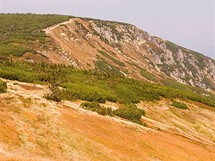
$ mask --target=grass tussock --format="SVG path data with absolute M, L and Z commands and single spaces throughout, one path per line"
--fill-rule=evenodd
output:
M 7 86 L 6 82 L 0 80 L 0 93 L 5 93 L 7 90 Z
M 176 101 L 173 101 L 173 103 L 171 105 L 177 108 L 182 109 L 188 109 L 187 105 L 184 103 Z

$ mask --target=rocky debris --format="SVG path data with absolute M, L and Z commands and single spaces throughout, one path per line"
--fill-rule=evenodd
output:
M 147 48 L 148 53 L 143 53 L 143 55 L 151 55 L 151 60 L 154 64 L 154 66 L 161 65 L 159 69 L 173 78 L 179 82 L 192 85 L 193 86 L 197 86 L 205 89 L 209 88 L 204 81 L 204 78 L 210 77 L 214 81 L 212 82 L 215 86 L 215 63 L 210 59 L 203 56 L 203 55 L 199 56 L 195 54 L 191 51 L 178 46 L 173 43 L 172 49 L 169 49 L 166 44 L 166 41 L 156 37 L 151 36 L 150 34 L 142 31 L 135 27 L 136 26 L 130 25 L 114 24 L 116 31 L 112 32 L 114 31 L 109 26 L 114 25 L 110 23 L 111 22 L 102 24 L 99 28 L 95 23 L 91 22 L 93 27 L 103 38 L 108 40 L 112 44 L 120 42 L 126 46 L 132 46 L 136 52 L 141 52 L 142 47 L 144 44 Z M 205 63 L 199 62 L 198 57 L 203 57 L 207 60 Z M 160 49 L 164 51 L 161 55 L 156 50 Z M 167 71 L 165 71 L 166 66 L 174 69 Z M 203 65 L 203 70 L 201 69 L 200 65 Z M 145 45 L 148 41 L 150 44 Z M 178 50 L 175 51 L 174 47 Z M 119 33 L 114 33 L 117 31 Z M 121 35 L 120 40 L 119 35 Z M 123 53 L 123 48 L 122 51 Z

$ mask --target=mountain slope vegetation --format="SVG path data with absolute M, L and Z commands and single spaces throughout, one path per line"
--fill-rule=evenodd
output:
M 111 70 L 119 74 L 136 79 L 140 79 L 151 82 L 164 82 L 170 78 L 178 82 L 192 86 L 199 87 L 208 90 L 213 91 L 215 86 L 215 61 L 201 54 L 182 47 L 168 41 L 152 36 L 146 32 L 139 29 L 132 25 L 118 22 L 97 20 L 88 18 L 79 18 L 70 16 L 52 15 L 18 14 L 0 14 L 1 25 L 0 31 L 0 55 L 1 59 L 25 60 L 33 62 L 38 62 L 71 65 L 76 68 L 89 69 Z
M 33 63 L 21 62 L 5 61 L 1 61 L 0 68 L 0 77 L 12 80 L 16 80 L 24 82 L 34 83 L 49 84 L 59 86 L 63 88 L 59 94 L 59 96 L 63 99 L 71 100 L 80 99 L 88 101 L 103 102 L 109 101 L 114 102 L 118 102 L 126 104 L 133 103 L 137 103 L 144 100 L 158 100 L 162 97 L 169 98 L 179 98 L 188 99 L 206 104 L 215 107 L 215 99 L 214 95 L 204 96 L 200 94 L 194 93 L 188 90 L 181 89 L 181 90 L 170 87 L 165 86 L 156 84 L 144 82 L 137 80 L 126 78 L 123 76 L 115 75 L 110 73 L 86 70 L 82 70 L 71 67 L 67 67 L 63 65 L 50 65 L 43 63 Z

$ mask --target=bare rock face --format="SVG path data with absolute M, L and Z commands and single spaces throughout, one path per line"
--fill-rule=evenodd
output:
M 178 59 L 180 62 L 184 62 L 185 56 L 181 49 L 179 49 L 176 54 L 177 54 Z
M 206 67 L 205 71 L 206 71 L 210 74 L 207 76 L 212 78 L 210 79 L 213 79 L 215 82 L 215 65 L 214 60 L 213 62 L 210 58 L 207 63 L 205 69 Z
M 141 76 L 140 72 L 143 68 L 149 73 L 154 75 L 157 79 L 164 78 L 172 78 L 181 83 L 199 87 L 209 90 L 215 90 L 215 61 L 199 53 L 192 51 L 160 38 L 152 36 L 148 33 L 141 30 L 130 24 L 116 22 L 87 19 L 75 18 L 57 26 L 51 28 L 47 34 L 52 37 L 62 51 L 61 52 L 64 57 L 68 57 L 72 62 L 69 64 L 76 64 L 77 67 L 86 69 L 87 68 L 96 68 L 99 61 L 107 64 L 107 68 L 117 70 L 124 75 L 126 70 L 126 76 L 139 79 L 146 79 Z

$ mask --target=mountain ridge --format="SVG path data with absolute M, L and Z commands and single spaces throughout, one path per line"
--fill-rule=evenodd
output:
M 133 29 L 137 31 L 136 39 L 134 38 L 136 42 L 132 44 L 134 46 L 131 48 L 137 48 L 136 51 L 139 52 L 139 46 L 145 44 L 144 40 L 149 40 L 146 42 L 152 44 L 146 44 L 146 49 L 152 51 L 148 52 L 140 52 L 143 56 L 150 56 L 149 53 L 151 52 L 152 58 L 147 58 L 144 60 L 154 62 L 152 65 L 156 65 L 155 68 L 158 72 L 160 70 L 167 75 L 173 78 L 182 83 L 186 83 L 194 86 L 198 86 L 206 89 L 207 85 L 199 83 L 201 80 L 201 76 L 205 77 L 201 73 L 195 70 L 201 70 L 197 63 L 195 65 L 195 61 L 199 63 L 201 61 L 208 61 L 203 65 L 210 64 L 209 68 L 204 71 L 209 70 L 211 76 L 214 82 L 215 71 L 214 68 L 214 60 L 203 56 L 193 51 L 189 50 L 165 40 L 158 38 L 154 37 L 132 25 L 128 24 L 120 23 L 119 25 L 124 25 L 128 26 Z M 111 25 L 118 25 L 116 22 L 94 20 L 93 24 L 97 34 L 99 33 L 99 38 L 103 40 L 106 44 L 113 45 L 115 50 L 116 51 L 112 50 L 112 52 L 119 52 L 116 54 L 124 54 L 127 56 L 125 53 L 126 52 L 124 48 L 120 51 L 120 47 L 126 43 L 131 43 L 131 41 L 125 38 L 123 41 L 120 41 L 123 35 L 113 27 L 105 26 L 105 23 L 111 23 Z M 188 58 L 186 51 L 192 58 L 187 63 L 185 68 L 182 67 L 181 70 L 189 68 L 186 72 L 182 71 L 175 75 L 173 74 L 177 71 L 172 71 L 172 73 L 167 73 L 170 71 L 165 71 L 166 66 L 160 67 L 158 66 L 167 65 L 169 68 L 172 65 L 180 65 L 180 63 L 183 63 L 184 59 Z M 196 72 L 200 75 L 195 75 L 198 77 L 198 81 L 194 82 L 192 78 Z M 183 79 L 178 75 L 182 73 L 186 74 Z M 159 57 L 159 51 L 164 53 L 162 57 Z M 175 60 L 174 56 L 180 61 L 179 63 Z M 105 27 L 111 31 L 105 31 Z M 104 28 L 100 30 L 100 27 L 103 25 Z M 111 36 L 116 36 L 112 39 Z M 91 24 L 92 20 L 89 20 Z M 94 24 L 95 22 L 100 24 Z M 111 30 L 114 33 L 112 35 Z M 142 41 L 138 41 L 139 38 Z M 161 51 L 165 49 L 165 52 Z M 180 56 L 176 56 L 177 53 Z M 202 60 L 196 60 L 200 58 Z M 184 78 L 189 76 L 190 78 Z M 185 79 L 190 79 L 188 80 L 185 81 Z M 192 57 L 197 57 L 193 59 Z M 131 51 L 127 51 L 127 53 L 129 52 Z
M 24 59 L 30 61 L 35 61 L 61 64 L 72 65 L 78 68 L 89 69 L 93 69 L 97 68 L 100 70 L 107 71 L 108 67 L 116 73 L 129 77 L 137 79 L 142 79 L 146 81 L 158 82 L 162 82 L 162 78 L 169 79 L 173 79 L 181 83 L 202 88 L 213 92 L 215 85 L 215 62 L 213 59 L 191 50 L 185 48 L 163 39 L 151 35 L 147 32 L 141 30 L 131 24 L 121 22 L 109 21 L 104 21 L 96 19 L 86 18 L 81 18 L 65 16 L 64 20 L 59 23 L 54 23 L 48 27 L 43 27 L 37 32 L 43 32 L 48 30 L 51 26 L 55 26 L 50 33 L 46 32 L 46 36 L 42 42 L 35 41 L 27 44 L 19 43 L 17 44 L 31 49 L 30 52 L 26 52 L 22 53 L 21 57 L 12 57 L 12 59 Z M 38 15 L 18 15 L 22 20 L 22 16 L 31 17 L 38 16 Z M 50 17 L 46 18 L 48 21 L 54 15 L 49 15 Z M 39 15 L 40 18 L 48 15 L 40 15 Z M 66 18 L 69 23 L 65 23 Z M 33 51 L 37 53 L 32 55 Z

